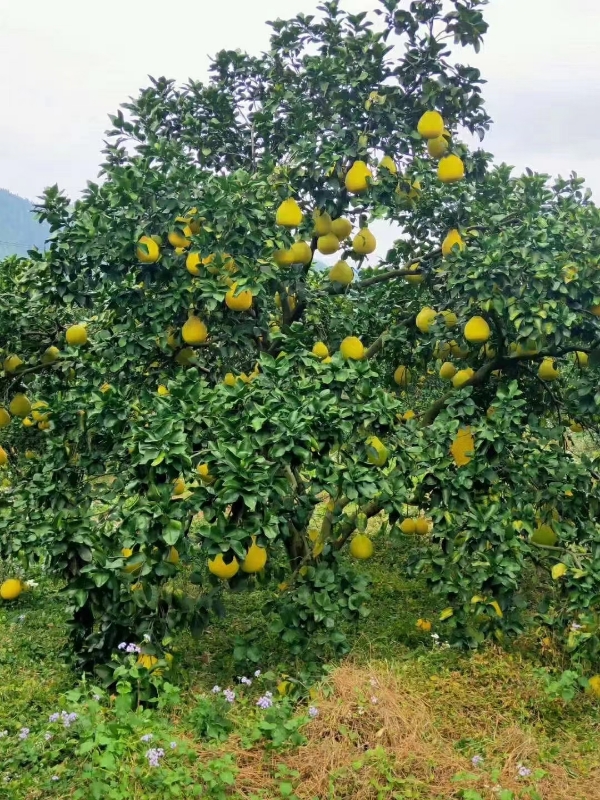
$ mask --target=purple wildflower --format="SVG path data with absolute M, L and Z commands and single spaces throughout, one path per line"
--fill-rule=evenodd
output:
M 120 644 L 119 642 L 118 648 L 119 650 L 123 650 L 127 648 L 127 646 L 128 646 L 126 642 L 121 642 Z
M 238 677 L 239 682 L 244 685 L 251 686 L 253 681 L 245 676 L 241 676 L 243 677 Z
M 314 706 L 309 706 L 308 711 L 309 717 L 313 718 L 317 717 L 319 713 L 318 709 Z
M 173 741 L 171 741 L 169 747 L 170 745 L 170 749 L 175 749 L 177 746 L 177 742 Z
M 219 694 L 221 691 L 221 687 L 220 687 L 217 685 L 215 685 L 211 690 L 213 694 Z
M 259 669 L 257 669 L 254 673 L 254 677 L 258 678 L 261 674 L 261 670 Z
M 273 701 L 271 697 L 264 695 L 258 699 L 256 705 L 262 709 L 268 709 L 273 705 Z
M 18 737 L 20 740 L 24 740 L 28 738 L 30 731 L 30 729 L 26 727 L 21 727 L 20 732 Z
M 476 755 L 471 759 L 473 767 L 478 767 L 482 765 L 484 760 L 482 756 L 480 755 Z
M 78 716 L 75 712 L 68 713 L 64 710 L 61 714 L 63 723 L 66 728 L 70 727 L 73 722 L 77 720 Z
M 154 767 L 160 766 L 160 760 L 164 755 L 164 750 L 161 748 L 152 748 L 147 750 L 145 755 L 148 760 L 149 766 Z
M 151 733 L 147 733 L 141 737 L 140 741 L 145 742 L 149 742 L 153 740 L 153 734 Z
M 60 717 L 60 713 L 56 712 L 49 716 L 49 721 L 52 723 L 57 722 Z
M 227 689 L 223 691 L 223 694 L 228 703 L 233 703 L 234 701 L 236 696 L 234 691 L 230 690 L 231 689 Z
M 126 647 L 126 652 L 129 653 L 137 653 L 137 654 L 141 653 L 141 649 L 138 645 L 133 643 L 129 643 Z
M 532 770 L 520 764 L 518 766 L 518 775 L 521 777 L 525 778 L 530 776 L 532 772 Z

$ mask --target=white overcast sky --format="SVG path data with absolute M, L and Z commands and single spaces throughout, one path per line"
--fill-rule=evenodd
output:
M 165 75 L 180 80 L 205 77 L 209 55 L 224 47 L 258 53 L 267 47 L 269 30 L 264 21 L 314 10 L 319 0 L 202 0 L 168 3 L 163 0 L 0 0 L 0 187 L 32 199 L 38 197 L 44 187 L 57 182 L 73 198 L 97 172 L 108 114 L 147 83 L 147 75 Z M 600 6 L 597 0 L 492 0 L 485 12 L 490 27 L 480 56 L 466 49 L 460 59 L 478 66 L 489 83 L 483 89 L 494 125 L 483 146 L 520 170 L 526 167 L 566 176 L 572 169 L 586 177 L 597 198 L 600 193 Z M 375 0 L 345 0 L 344 6 L 354 11 L 376 6 Z

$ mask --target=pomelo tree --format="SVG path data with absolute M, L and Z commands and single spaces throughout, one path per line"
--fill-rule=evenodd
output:
M 339 622 L 366 614 L 368 586 L 359 565 L 385 537 L 417 536 L 412 566 L 441 598 L 440 624 L 451 641 L 468 646 L 520 632 L 530 623 L 553 632 L 587 664 L 598 658 L 600 550 L 595 442 L 600 396 L 597 391 L 600 299 L 600 217 L 578 177 L 553 182 L 532 172 L 520 177 L 460 142 L 461 128 L 483 136 L 490 122 L 481 103 L 479 71 L 456 62 L 447 44 L 479 47 L 486 29 L 479 0 L 401 4 L 384 0 L 374 13 L 349 14 L 334 0 L 312 14 L 274 23 L 270 51 L 257 58 L 232 50 L 217 54 L 206 83 L 155 80 L 111 119 L 100 184 L 91 183 L 74 206 L 56 187 L 47 190 L 38 210 L 53 230 L 46 253 L 5 261 L 1 274 L 5 485 L 0 532 L 3 554 L 30 558 L 47 553 L 50 569 L 64 579 L 73 646 L 84 666 L 103 665 L 120 642 L 152 637 L 145 654 L 162 657 L 174 632 L 188 624 L 197 636 L 224 608 L 225 586 L 251 589 L 269 579 L 280 585 L 272 625 L 296 654 L 311 646 L 345 648 Z M 398 239 L 373 265 L 375 219 L 395 225 Z M 188 562 L 196 592 L 175 591 L 173 579 Z M 340 257 L 330 273 L 311 269 L 317 253 Z M 381 516 L 380 537 L 365 535 L 368 519 Z M 316 525 L 314 511 L 326 498 L 326 515 Z

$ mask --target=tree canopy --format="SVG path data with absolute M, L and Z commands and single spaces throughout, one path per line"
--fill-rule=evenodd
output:
M 481 0 L 402 3 L 384 0 L 374 13 L 349 14 L 333 0 L 311 14 L 272 23 L 271 49 L 258 58 L 233 50 L 216 54 L 207 83 L 155 80 L 111 119 L 100 183 L 91 183 L 74 206 L 56 186 L 47 190 L 38 210 L 52 230 L 46 253 L 5 261 L 1 271 L 6 423 L 2 432 L 10 486 L 1 499 L 0 546 L 5 556 L 48 557 L 51 570 L 65 579 L 74 647 L 85 665 L 103 664 L 121 641 L 153 634 L 147 653 L 162 657 L 174 631 L 188 624 L 196 636 L 224 609 L 224 585 L 246 590 L 267 579 L 279 584 L 272 625 L 295 652 L 346 646 L 338 622 L 367 614 L 367 583 L 357 565 L 383 537 L 416 536 L 413 563 L 443 600 L 442 618 L 452 642 L 468 646 L 522 632 L 527 624 L 553 628 L 572 652 L 588 664 L 598 657 L 600 549 L 596 456 L 600 295 L 600 215 L 579 177 L 556 181 L 529 171 L 521 176 L 460 141 L 461 128 L 484 135 L 491 122 L 483 106 L 479 71 L 454 60 L 460 46 L 479 48 L 486 29 Z M 398 240 L 372 267 L 364 258 L 377 247 L 368 225 L 378 218 L 398 227 Z M 172 579 L 186 563 L 200 591 L 192 596 L 173 590 Z M 310 268 L 317 254 L 339 254 L 341 264 L 330 273 Z M 367 519 L 380 515 L 381 527 L 373 542 L 364 534 Z M 313 512 L 325 498 L 328 509 L 317 527 Z

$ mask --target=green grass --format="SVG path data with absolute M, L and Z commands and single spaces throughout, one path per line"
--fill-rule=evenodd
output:
M 538 797 L 563 797 L 556 787 L 564 784 L 574 799 L 597 767 L 600 744 L 599 704 L 581 693 L 570 704 L 548 697 L 535 670 L 548 659 L 534 641 L 523 641 L 508 653 L 489 647 L 474 656 L 434 645 L 430 634 L 419 632 L 414 625 L 419 617 L 436 620 L 440 610 L 423 582 L 407 578 L 406 562 L 414 542 L 377 539 L 375 556 L 365 567 L 372 579 L 372 614 L 359 627 L 348 627 L 352 650 L 340 669 L 331 663 L 314 701 L 320 708 L 319 726 L 329 718 L 333 727 L 325 734 L 306 718 L 306 701 L 278 700 L 273 728 L 263 731 L 264 712 L 256 708 L 256 696 L 269 689 L 275 693 L 282 674 L 295 678 L 302 674 L 303 661 L 290 657 L 280 639 L 270 634 L 262 608 L 278 591 L 273 585 L 253 592 L 225 593 L 229 617 L 210 626 L 200 641 L 183 632 L 175 643 L 177 693 L 167 693 L 162 708 L 135 714 L 103 693 L 100 704 L 90 699 L 95 690 L 70 670 L 62 654 L 67 646 L 61 587 L 42 576 L 32 576 L 40 585 L 17 600 L 0 606 L 0 729 L 9 731 L 0 741 L 0 796 L 18 800 L 77 797 L 132 798 L 194 797 L 192 786 L 202 786 L 203 796 L 213 798 L 321 797 L 327 779 L 327 796 L 332 799 L 392 797 L 423 798 L 442 796 L 482 798 L 489 795 L 447 794 L 452 769 L 458 774 L 474 754 L 486 753 L 485 779 L 512 786 L 513 796 L 534 799 L 514 776 L 518 758 L 540 770 L 525 783 L 537 786 Z M 425 725 L 418 747 L 430 746 L 426 772 L 414 764 L 406 773 L 407 753 L 399 750 L 400 732 L 386 746 L 386 721 L 379 741 L 366 727 L 370 715 L 384 711 L 369 706 L 368 687 L 373 674 L 392 702 L 407 693 L 398 717 L 426 709 L 429 722 L 415 718 L 414 727 Z M 213 685 L 236 686 L 236 677 L 253 669 L 251 664 L 238 665 L 232 656 L 235 637 L 252 629 L 262 647 L 261 677 L 249 691 L 237 686 L 238 700 L 225 714 L 233 729 L 224 743 L 205 739 L 208 727 L 218 729 L 223 718 L 210 691 Z M 321 748 L 338 737 L 349 747 L 347 760 L 325 776 L 316 774 L 314 766 L 330 757 Z M 155 746 L 178 742 L 158 769 L 149 767 L 144 754 L 150 745 L 139 741 L 145 732 L 153 732 Z M 71 730 L 49 725 L 48 716 L 61 709 L 76 710 L 80 717 Z M 272 739 L 298 728 L 300 739 L 274 747 Z M 458 780 L 456 791 L 480 791 L 476 781 Z M 28 740 L 20 741 L 17 734 L 22 727 L 30 728 Z M 50 728 L 56 733 L 49 743 L 43 737 Z M 90 731 L 101 731 L 102 741 L 92 739 Z M 232 777 L 233 787 L 222 782 L 221 775 Z M 364 737 L 368 749 L 355 750 Z M 343 722 L 337 716 L 346 703 Z M 311 765 L 306 775 L 301 765 Z

